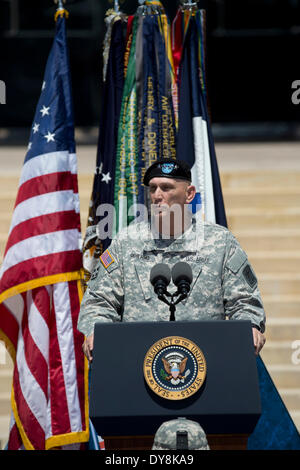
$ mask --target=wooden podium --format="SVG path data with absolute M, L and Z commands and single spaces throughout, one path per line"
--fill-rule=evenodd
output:
M 211 450 L 237 450 L 246 449 L 248 436 L 252 433 L 259 418 L 261 410 L 256 360 L 253 343 L 251 322 L 245 321 L 201 321 L 199 322 L 167 322 L 96 324 L 95 330 L 93 360 L 91 371 L 90 402 L 90 416 L 97 433 L 104 438 L 106 450 L 151 450 L 155 433 L 162 423 L 180 416 L 199 422 L 206 434 Z M 173 400 L 167 399 L 153 392 L 144 378 L 144 360 L 151 347 L 161 340 L 174 337 L 183 338 L 198 346 L 204 356 L 206 364 L 206 376 L 198 391 L 185 399 Z M 191 358 L 191 364 L 196 362 Z M 157 366 L 160 359 L 155 362 Z

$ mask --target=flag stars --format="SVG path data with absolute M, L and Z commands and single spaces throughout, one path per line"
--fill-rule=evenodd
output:
M 52 142 L 50 141 L 54 142 L 55 141 L 54 139 L 55 133 L 52 134 L 52 132 L 51 134 L 49 130 L 48 133 L 48 134 L 43 137 L 47 139 L 47 143 Z
M 109 171 L 107 174 L 102 173 L 102 180 L 100 181 L 104 181 L 107 185 L 111 179 Z
M 103 164 L 101 161 L 100 167 L 96 166 L 95 173 L 97 176 L 98 174 L 101 175 L 102 173 Z
M 29 142 L 28 145 L 27 150 L 29 151 L 32 147 L 32 142 Z
M 34 123 L 33 128 L 33 132 L 34 134 L 38 132 L 40 124 L 36 123 Z
M 42 88 L 42 92 L 45 88 L 46 86 L 46 81 L 43 81 Z
M 44 115 L 49 115 L 49 113 L 50 107 L 45 107 L 43 104 L 43 108 L 39 111 L 42 113 L 42 117 L 46 116 Z

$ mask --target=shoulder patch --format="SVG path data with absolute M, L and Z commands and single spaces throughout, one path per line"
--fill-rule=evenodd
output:
M 100 256 L 100 259 L 102 264 L 106 269 L 115 262 L 115 260 L 110 253 L 108 249 Z
M 253 288 L 255 287 L 257 283 L 257 279 L 254 273 L 249 264 L 247 264 L 245 268 L 243 270 L 243 275 L 246 281 L 251 288 Z
M 246 262 L 247 258 L 246 254 L 241 250 L 239 249 L 237 249 L 233 256 L 230 259 L 227 264 L 227 267 L 235 274 L 239 271 L 243 264 Z

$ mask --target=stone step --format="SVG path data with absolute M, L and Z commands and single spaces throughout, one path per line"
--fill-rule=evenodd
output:
M 300 340 L 300 317 L 292 318 L 272 318 L 268 317 L 266 325 L 266 331 L 265 336 L 266 334 L 267 341 L 290 341 L 292 342 L 296 340 Z
M 220 172 L 220 177 L 223 191 L 234 188 L 243 188 L 248 187 L 254 189 L 260 188 L 261 189 L 277 187 L 282 189 L 283 191 L 286 186 L 300 186 L 300 171 L 265 171 L 237 171 L 225 172 L 227 171 Z
M 10 414 L 5 414 L 7 415 L 0 416 L 0 449 L 4 449 L 4 448 L 6 445 L 8 440 L 9 430 L 10 418 Z
M 274 273 L 259 273 L 258 276 L 259 283 L 259 287 L 261 291 L 264 296 L 269 295 L 282 295 L 295 294 L 300 293 L 300 273 L 292 273 L 288 272 L 282 273 L 276 272 Z
M 266 211 L 264 208 L 246 208 L 242 209 L 227 209 L 227 220 L 229 229 L 235 234 L 241 230 L 266 229 L 279 229 L 283 227 L 286 229 L 299 229 L 300 225 L 300 208 L 288 208 L 275 210 L 275 209 Z
M 79 193 L 81 196 L 82 191 L 87 191 L 91 195 L 92 190 L 93 186 L 94 176 L 95 175 L 89 174 L 82 175 L 82 174 L 78 176 L 78 181 Z
M 15 202 L 16 194 L 15 192 L 10 192 L 6 191 L 8 192 L 2 193 L 0 195 L 0 210 L 1 212 L 5 212 L 12 213 L 14 206 Z
M 0 341 L 0 370 L 5 370 L 12 371 L 13 369 L 13 362 L 7 350 L 6 349 L 4 342 L 1 340 Z M 0 384 L 1 386 L 1 382 Z
M 300 412 L 300 388 L 282 388 L 278 390 L 278 391 L 287 408 L 291 410 L 299 410 Z
M 300 411 L 298 410 L 291 410 L 290 413 L 290 415 L 298 431 L 299 433 L 300 431 Z
M 250 261 L 256 273 L 262 272 L 289 272 L 300 273 L 300 250 L 296 251 L 292 250 L 287 250 L 275 251 L 265 250 L 263 251 L 248 251 L 247 254 Z
M 11 406 L 11 393 L 9 392 L 5 392 L 1 391 L 1 386 L 0 389 L 0 416 L 3 415 L 5 415 L 10 412 Z
M 300 367 L 295 365 L 287 365 L 276 364 L 272 365 L 267 365 L 267 369 L 277 389 L 284 388 L 298 388 L 300 383 Z
M 12 371 L 10 370 L 4 369 L 0 369 L 0 378 L 1 390 L 2 392 L 6 392 L 11 390 L 12 380 Z
M 2 262 L 3 258 L 6 245 L 6 243 L 7 239 L 4 240 L 6 241 L 0 241 L 0 262 Z
M 278 318 L 297 317 L 300 312 L 300 295 L 290 295 L 292 294 L 285 295 L 281 294 L 277 295 L 262 295 L 264 308 L 266 312 L 267 318 Z
M 259 228 L 256 230 L 241 230 L 234 233 L 235 236 L 238 240 L 243 248 L 246 252 L 256 250 L 262 251 L 265 250 L 284 250 L 288 247 L 289 250 L 299 250 L 300 246 L 300 229 L 288 230 L 283 228 L 278 230 L 277 229 L 269 230 L 271 229 L 261 230 Z
M 4 193 L 8 191 L 14 194 L 13 199 L 16 197 L 17 189 L 19 187 L 19 183 L 21 174 L 22 173 L 14 175 L 9 175 L 1 176 L 0 179 L 0 198 L 3 193 Z
M 9 231 L 12 217 L 12 211 L 11 213 L 5 212 L 1 213 L 0 214 L 0 222 L 1 232 L 4 236 L 5 234 L 7 235 Z
M 267 340 L 263 348 L 260 353 L 261 357 L 265 364 L 272 365 L 280 364 L 285 365 L 294 365 L 292 361 L 293 361 L 293 354 L 295 354 L 295 348 L 293 348 L 293 341 L 275 341 Z
M 298 187 L 289 186 L 286 188 L 280 188 L 276 187 L 268 188 L 238 188 L 224 189 L 223 192 L 225 208 L 231 209 L 251 207 L 269 209 L 289 207 L 299 207 L 300 203 L 300 188 Z

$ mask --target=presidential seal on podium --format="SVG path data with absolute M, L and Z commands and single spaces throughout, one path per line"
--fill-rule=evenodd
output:
M 202 351 L 194 342 L 186 338 L 175 336 L 171 336 L 160 339 L 150 347 L 145 356 L 143 365 L 144 377 L 147 384 L 152 391 L 161 397 L 168 400 L 182 400 L 188 398 L 196 393 L 202 386 L 205 380 L 206 374 L 206 361 Z

